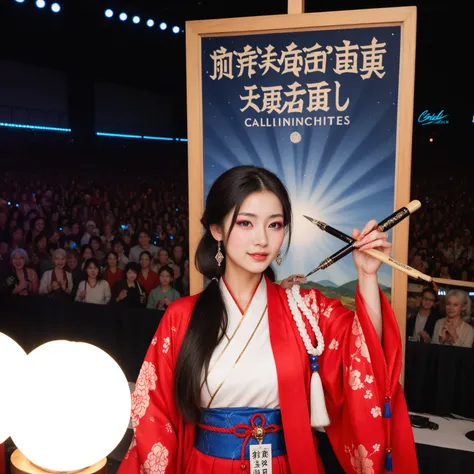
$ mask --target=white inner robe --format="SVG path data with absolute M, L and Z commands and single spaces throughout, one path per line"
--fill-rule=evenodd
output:
M 262 279 L 244 316 L 221 278 L 219 285 L 227 311 L 228 317 L 227 337 L 224 337 L 213 353 L 210 363 L 207 384 L 202 385 L 201 396 L 202 407 L 208 408 L 249 407 L 268 408 L 279 408 L 277 371 L 270 341 L 267 304 L 267 290 L 265 278 Z

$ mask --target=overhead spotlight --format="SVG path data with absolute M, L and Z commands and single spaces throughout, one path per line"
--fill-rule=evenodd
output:
M 58 3 L 54 3 L 51 5 L 51 9 L 54 13 L 58 13 L 61 9 L 60 5 Z
M 128 17 L 126 13 L 122 12 L 124 13 L 122 13 L 119 15 L 119 19 L 122 21 L 126 21 Z
M 138 16 L 134 16 L 132 20 L 134 24 L 136 24 L 140 23 L 140 17 Z
M 36 2 L 36 6 L 41 9 L 45 7 L 46 4 L 44 0 L 37 0 Z
M 180 32 L 180 28 L 177 26 L 173 26 L 172 31 L 173 33 L 178 34 Z
M 107 9 L 106 11 L 105 9 L 105 16 L 108 18 L 112 18 L 114 13 L 113 12 L 111 9 Z
M 146 21 L 148 22 L 146 23 L 149 28 L 150 26 L 150 28 L 154 26 L 154 20 L 150 19 Z
M 24 3 L 25 0 L 15 0 L 16 3 Z
M 167 24 L 165 22 L 161 22 L 159 26 L 162 31 L 163 29 L 163 31 L 167 29 Z

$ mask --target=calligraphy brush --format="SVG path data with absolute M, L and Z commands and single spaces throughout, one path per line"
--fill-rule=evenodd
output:
M 364 252 L 396 269 L 401 271 L 415 279 L 421 279 L 432 283 L 432 278 L 417 270 L 396 260 L 380 251 L 373 249 L 367 249 L 369 250 L 364 250 Z M 350 243 L 357 242 L 353 238 L 330 226 L 321 221 L 318 221 L 307 216 L 304 216 L 314 224 L 343 241 Z M 313 274 L 320 268 L 318 267 L 306 276 Z M 323 268 L 321 263 L 319 267 Z
M 303 216 L 321 229 L 342 240 L 349 244 L 321 262 L 316 268 L 306 275 L 307 277 L 322 269 L 328 268 L 332 264 L 354 251 L 357 247 L 354 245 L 356 241 L 350 237 L 336 229 L 322 222 L 307 216 Z M 383 232 L 391 228 L 403 220 L 421 207 L 421 201 L 415 200 L 401 208 L 377 224 L 377 229 Z M 386 257 L 382 252 L 380 252 Z

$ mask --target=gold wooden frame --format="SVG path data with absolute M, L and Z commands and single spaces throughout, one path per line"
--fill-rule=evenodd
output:
M 401 27 L 400 61 L 397 129 L 394 210 L 406 205 L 410 200 L 411 161 L 414 93 L 416 30 L 416 7 L 403 7 L 316 13 L 293 13 L 299 9 L 301 0 L 295 0 L 289 14 L 285 15 L 194 21 L 186 23 L 187 110 L 188 138 L 189 227 L 190 264 L 190 276 L 191 294 L 197 293 L 203 289 L 203 278 L 193 265 L 195 252 L 202 234 L 201 219 L 204 203 L 202 96 L 201 38 L 212 37 L 338 29 L 396 26 Z M 406 328 L 407 277 L 404 273 L 392 271 L 392 305 L 396 314 L 403 342 Z M 405 220 L 393 229 L 393 255 L 396 260 L 406 263 L 408 256 L 408 239 L 409 221 Z

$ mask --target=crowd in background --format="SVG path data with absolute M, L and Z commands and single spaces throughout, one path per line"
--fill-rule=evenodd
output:
M 20 295 L 40 294 L 55 298 L 71 298 L 76 301 L 99 304 L 117 304 L 163 310 L 175 299 L 189 294 L 188 226 L 187 187 L 185 172 L 181 179 L 163 178 L 118 179 L 111 176 L 91 179 L 92 174 L 40 176 L 14 175 L 7 173 L 0 180 L 0 291 L 7 294 Z M 449 280 L 474 281 L 474 202 L 467 181 L 459 180 L 442 185 L 431 178 L 414 185 L 411 199 L 419 199 L 423 205 L 410 219 L 409 265 L 424 273 Z M 408 293 L 407 336 L 412 340 L 472 347 L 474 341 L 471 295 L 467 289 L 439 297 L 438 292 L 415 286 L 415 290 Z M 451 316 L 451 306 L 458 308 Z
M 24 173 L 17 177 L 7 172 L 0 181 L 0 288 L 3 293 L 18 295 L 40 294 L 56 298 L 66 297 L 85 302 L 103 304 L 120 304 L 135 307 L 145 306 L 152 309 L 164 309 L 172 301 L 189 293 L 188 228 L 187 193 L 186 182 L 170 179 L 138 179 L 122 180 L 81 176 L 37 176 L 31 177 Z
M 422 207 L 410 219 L 409 265 L 422 272 L 431 276 L 453 281 L 449 291 L 430 288 L 422 288 L 414 281 L 409 286 L 406 336 L 412 341 L 469 347 L 473 347 L 474 339 L 474 324 L 472 299 L 474 288 L 459 285 L 454 281 L 474 282 L 474 198 L 468 180 L 449 176 L 431 177 L 415 185 L 412 191 L 412 198 L 422 201 Z

